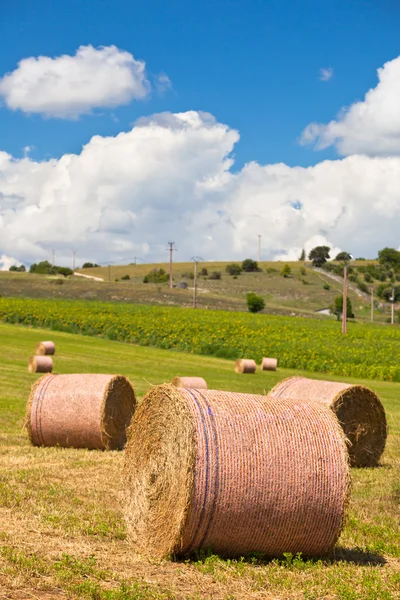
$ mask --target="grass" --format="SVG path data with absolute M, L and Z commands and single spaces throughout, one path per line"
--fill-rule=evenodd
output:
M 266 561 L 257 556 L 238 560 L 228 560 L 203 552 L 188 560 L 156 562 L 133 559 L 126 539 L 120 504 L 122 453 L 53 448 L 31 448 L 22 427 L 25 405 L 31 384 L 38 377 L 27 372 L 27 360 L 37 341 L 51 337 L 56 343 L 55 367 L 57 372 L 112 372 L 127 375 L 133 383 L 138 396 L 142 397 L 152 385 L 171 379 L 175 375 L 201 375 L 216 389 L 264 393 L 279 380 L 296 372 L 281 369 L 275 373 L 259 373 L 247 376 L 234 374 L 231 361 L 130 345 L 97 338 L 27 328 L 0 323 L 0 598 L 76 598 L 96 600 L 203 599 L 227 600 L 249 598 L 371 600 L 391 600 L 400 597 L 400 503 L 400 384 L 356 380 L 374 389 L 385 403 L 390 429 L 387 448 L 379 469 L 353 469 L 353 490 L 348 522 L 333 556 L 315 561 L 287 555 L 278 560 Z

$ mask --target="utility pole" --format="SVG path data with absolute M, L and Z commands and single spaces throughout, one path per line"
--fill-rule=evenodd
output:
M 261 260 L 261 236 L 262 235 L 258 234 L 258 262 L 262 261 Z
M 391 323 L 393 326 L 394 322 L 394 311 L 395 295 L 395 291 L 393 287 L 392 289 L 392 295 L 391 299 L 392 303 L 391 308 Z
M 77 250 L 76 249 L 72 249 L 71 251 L 73 254 L 73 271 L 75 270 L 76 260 L 76 254 Z
M 169 248 L 168 250 L 170 255 L 169 260 L 169 287 L 172 288 L 173 286 L 173 282 L 172 284 L 173 279 L 172 272 L 172 263 L 173 251 L 177 250 L 174 248 L 175 242 L 168 242 Z
M 347 332 L 347 265 L 344 265 L 343 289 L 343 298 L 342 319 L 342 334 L 346 334 Z
M 375 321 L 374 320 L 374 289 L 372 286 L 371 291 L 371 322 Z
M 194 262 L 194 287 L 193 304 L 193 308 L 197 308 L 197 286 L 198 268 L 198 263 L 204 260 L 201 257 L 197 256 L 191 258 Z

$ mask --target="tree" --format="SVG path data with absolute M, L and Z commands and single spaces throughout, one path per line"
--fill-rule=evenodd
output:
M 303 248 L 300 255 L 299 260 L 299 261 L 304 262 L 306 260 L 306 256 L 305 249 Z
M 337 319 L 339 321 L 343 312 L 343 295 L 340 295 L 335 298 L 334 304 L 330 309 L 331 313 L 336 315 Z M 347 309 L 347 318 L 354 318 L 354 314 L 352 308 L 352 304 L 350 299 L 347 295 L 347 303 L 346 301 Z
M 160 268 L 158 269 L 154 269 L 147 274 L 143 279 L 143 283 L 164 283 L 168 281 L 169 280 L 169 276 L 165 271 L 164 269 Z
M 248 272 L 255 272 L 259 271 L 258 265 L 257 261 L 250 259 L 244 259 L 242 263 L 242 270 Z
M 310 251 L 309 256 L 309 260 L 311 260 L 314 267 L 320 267 L 324 265 L 330 257 L 330 248 L 327 246 L 317 246 Z
M 70 268 L 66 267 L 57 267 L 56 271 L 58 275 L 59 274 L 62 275 L 65 277 L 66 277 L 73 274 L 73 272 Z
M 217 271 L 212 271 L 208 277 L 208 279 L 213 280 L 220 280 L 221 278 L 221 272 Z
M 26 272 L 26 267 L 23 265 L 18 266 L 16 265 L 12 265 L 9 269 L 10 272 Z
M 334 260 L 344 262 L 346 263 L 351 261 L 352 257 L 348 252 L 343 251 L 343 252 L 338 253 Z
M 262 297 L 252 292 L 247 294 L 247 302 L 248 310 L 253 313 L 256 313 L 264 309 L 265 305 L 265 303 Z
M 82 269 L 91 268 L 99 267 L 99 265 L 95 263 L 87 262 L 86 262 L 82 265 Z
M 379 263 L 384 266 L 388 269 L 392 269 L 396 271 L 400 270 L 400 252 L 392 248 L 386 247 L 378 252 Z
M 281 274 L 284 278 L 288 278 L 289 277 L 291 273 L 291 269 L 289 265 L 287 264 L 285 264 L 281 272 Z
M 227 265 L 225 269 L 228 274 L 233 276 L 234 275 L 240 275 L 242 271 L 242 267 L 237 263 L 232 263 L 228 265 Z

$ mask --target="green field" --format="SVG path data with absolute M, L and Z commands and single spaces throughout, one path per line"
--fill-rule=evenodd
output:
M 0 597 L 21 600 L 29 598 L 52 599 L 76 598 L 96 600 L 178 600 L 287 599 L 393 600 L 400 596 L 400 383 L 357 380 L 373 388 L 385 403 L 390 431 L 387 446 L 379 469 L 352 469 L 353 488 L 347 525 L 332 556 L 317 561 L 287 556 L 280 560 L 224 560 L 215 556 L 198 556 L 186 561 L 144 561 L 133 559 L 126 538 L 120 503 L 123 453 L 31 447 L 22 428 L 26 400 L 32 383 L 38 377 L 27 373 L 27 360 L 39 340 L 52 338 L 56 344 L 55 371 L 59 373 L 82 372 L 120 373 L 129 376 L 139 398 L 153 385 L 170 379 L 176 375 L 203 375 L 211 388 L 258 393 L 265 393 L 280 379 L 302 371 L 281 369 L 274 373 L 258 373 L 246 376 L 234 374 L 232 361 L 126 344 L 99 338 L 30 328 L 0 323 Z
M 276 357 L 282 367 L 347 376 L 360 376 L 383 380 L 400 381 L 400 328 L 362 323 L 350 323 L 346 337 L 341 334 L 341 324 L 336 321 L 217 311 L 190 310 L 181 308 L 89 302 L 0 298 L 0 318 L 12 323 L 49 327 L 56 330 L 95 336 L 100 335 L 115 340 L 203 355 L 231 358 L 248 357 L 260 362 L 263 356 Z

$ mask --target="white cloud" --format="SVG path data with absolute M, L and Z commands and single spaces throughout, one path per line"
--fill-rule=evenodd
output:
M 400 155 L 400 56 L 384 65 L 378 72 L 379 83 L 376 87 L 368 91 L 363 101 L 356 102 L 349 107 L 343 109 L 336 119 L 327 124 L 315 123 L 309 124 L 303 132 L 301 140 L 302 144 L 315 143 L 316 149 L 323 149 L 334 145 L 340 154 L 346 156 L 353 154 L 360 153 L 372 156 Z
M 26 58 L 20 61 L 17 68 L 0 79 L 0 94 L 8 108 L 29 113 L 40 113 L 47 117 L 66 118 L 76 118 L 80 115 L 89 113 L 96 107 L 108 108 L 126 104 L 135 99 L 143 98 L 149 93 L 150 85 L 145 72 L 145 62 L 135 59 L 129 52 L 123 51 L 114 46 L 95 48 L 90 45 L 79 47 L 74 56 L 64 55 L 53 58 L 44 56 Z
M 321 68 L 320 71 L 319 79 L 324 82 L 328 81 L 332 78 L 333 74 L 333 68 L 329 67 L 327 68 Z
M 233 172 L 230 155 L 239 137 L 238 132 L 218 122 L 209 114 L 192 111 L 178 114 L 165 113 L 142 119 L 130 130 L 113 137 L 94 136 L 78 155 L 65 155 L 58 159 L 40 162 L 29 158 L 15 159 L 0 151 L 0 254 L 15 256 L 26 263 L 51 258 L 51 249 L 56 248 L 57 262 L 71 265 L 72 259 L 71 248 L 77 248 L 78 263 L 85 260 L 131 262 L 135 256 L 147 261 L 167 260 L 166 243 L 172 239 L 177 245 L 176 260 L 186 260 L 195 254 L 207 258 L 234 260 L 257 256 L 258 233 L 262 235 L 262 258 L 298 256 L 302 248 L 323 243 L 359 256 L 372 257 L 384 246 L 397 246 L 400 211 L 400 158 L 353 156 L 340 160 L 323 162 L 312 167 L 290 167 L 284 164 L 261 165 L 252 161 L 238 172 Z
M 169 77 L 164 73 L 160 73 L 155 79 L 155 86 L 158 92 L 158 93 L 162 94 L 171 89 L 172 89 L 172 83 Z
M 0 257 L 0 271 L 7 271 L 13 265 L 19 265 L 20 263 L 18 260 L 11 257 L 7 256 L 3 253 Z

